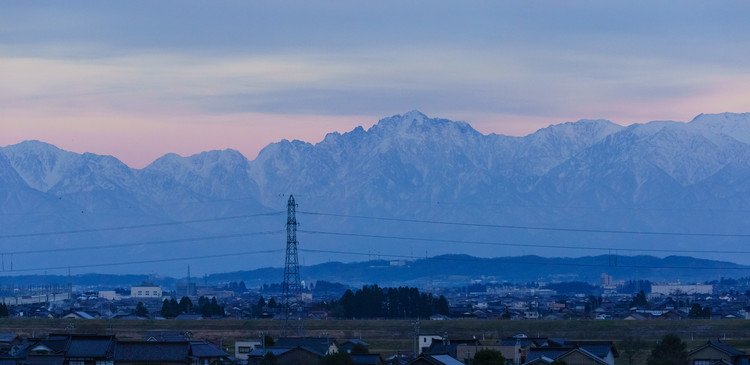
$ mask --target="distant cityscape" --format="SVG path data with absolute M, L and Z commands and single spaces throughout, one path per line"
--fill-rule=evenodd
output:
M 414 337 L 414 345 L 403 348 L 379 349 L 379 353 L 371 353 L 367 338 L 306 337 L 304 332 L 286 331 L 281 284 L 269 284 L 251 288 L 240 282 L 207 284 L 184 279 L 171 288 L 148 283 L 138 283 L 129 287 L 81 286 L 39 286 L 9 290 L 4 287 L 4 317 L 58 319 L 66 326 L 56 333 L 7 333 L 2 335 L 3 358 L 30 364 L 41 359 L 63 359 L 65 364 L 79 364 L 76 359 L 94 359 L 96 364 L 164 363 L 209 364 L 265 364 L 271 353 L 279 364 L 315 364 L 334 353 L 346 352 L 355 364 L 451 364 L 455 360 L 469 365 L 479 350 L 502 352 L 507 364 L 543 364 L 546 359 L 563 360 L 582 356 L 588 358 L 573 364 L 614 364 L 622 355 L 622 337 L 603 340 L 533 337 L 521 334 L 492 339 L 450 337 L 450 333 L 425 333 L 416 323 L 462 321 L 473 319 L 508 321 L 621 320 L 630 321 L 665 321 L 700 319 L 723 320 L 750 319 L 750 280 L 725 278 L 705 283 L 656 283 L 648 281 L 623 281 L 602 272 L 599 283 L 569 282 L 515 284 L 498 282 L 491 278 L 474 280 L 462 286 L 435 288 L 429 293 L 413 288 L 381 288 L 375 285 L 353 288 L 343 284 L 324 281 L 304 283 L 302 317 L 305 322 L 371 318 L 410 320 L 417 326 L 405 337 Z M 228 320 L 272 320 L 251 332 L 260 338 L 223 338 L 221 344 L 194 337 L 190 331 L 141 330 L 141 337 L 81 333 L 77 325 L 92 321 L 176 321 L 201 327 L 211 321 Z M 410 308 L 397 295 L 428 298 L 427 307 Z M 729 348 L 728 344 L 713 340 L 697 349 Z M 93 352 L 85 355 L 70 350 L 79 346 Z M 365 307 L 374 307 L 375 312 L 362 314 Z M 741 350 L 735 349 L 735 356 L 746 358 Z M 405 309 L 392 311 L 395 306 Z

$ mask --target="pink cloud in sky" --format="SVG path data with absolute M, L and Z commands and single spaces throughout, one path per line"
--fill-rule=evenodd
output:
M 25 140 L 38 139 L 71 151 L 113 155 L 132 167 L 141 168 L 163 155 L 172 152 L 188 156 L 206 150 L 232 148 L 240 151 L 250 159 L 255 158 L 260 150 L 270 143 L 285 139 L 298 139 L 314 143 L 320 141 L 326 134 L 335 131 L 346 132 L 361 124 L 365 129 L 387 115 L 314 115 L 262 113 L 204 114 L 189 110 L 155 110 L 152 105 L 135 111 L 111 110 L 106 107 L 93 108 L 84 103 L 79 107 L 13 108 L 0 111 L 0 146 L 18 143 Z M 497 133 L 511 135 L 525 135 L 550 124 L 587 118 L 606 118 L 620 124 L 629 124 L 654 120 L 689 120 L 698 114 L 728 111 L 747 112 L 750 93 L 745 86 L 750 82 L 750 78 L 738 78 L 709 84 L 699 91 L 677 97 L 648 100 L 623 100 L 618 102 L 594 103 L 552 116 L 540 114 L 536 115 L 506 114 L 486 112 L 437 112 L 422 110 L 430 116 L 467 121 L 482 133 Z
M 366 125 L 377 118 L 369 116 L 321 116 L 299 115 L 249 114 L 214 116 L 185 116 L 178 119 L 150 118 L 136 115 L 130 116 L 99 114 L 88 114 L 71 116 L 43 117 L 28 115 L 34 113 L 22 113 L 25 115 L 3 116 L 0 122 L 0 145 L 14 144 L 25 140 L 38 139 L 55 145 L 63 149 L 81 153 L 90 152 L 115 156 L 130 166 L 138 168 L 144 167 L 160 156 L 172 152 L 182 155 L 190 155 L 206 150 L 231 148 L 239 150 L 250 159 L 255 158 L 260 150 L 268 144 L 283 139 L 298 139 L 315 142 L 321 140 L 328 131 L 347 131 L 361 124 Z

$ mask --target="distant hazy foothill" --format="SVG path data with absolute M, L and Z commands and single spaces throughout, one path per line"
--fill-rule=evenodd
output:
M 745 246 L 747 237 L 597 233 L 584 230 L 735 234 L 750 234 L 750 113 L 700 115 L 689 123 L 660 121 L 624 127 L 605 120 L 586 120 L 549 126 L 523 138 L 480 133 L 466 123 L 429 118 L 417 111 L 383 119 L 369 129 L 357 128 L 344 134 L 332 133 L 316 144 L 286 140 L 266 146 L 254 161 L 232 150 L 206 152 L 186 158 L 169 153 L 143 169 L 132 169 L 113 157 L 68 152 L 33 140 L 0 149 L 0 247 L 4 252 L 110 244 L 148 243 L 117 248 L 14 255 L 14 269 L 56 267 L 58 275 L 67 266 L 285 248 L 284 214 L 97 232 L 98 227 L 118 227 L 282 211 L 288 194 L 293 192 L 299 204 L 300 248 L 358 253 L 354 254 L 300 252 L 301 263 L 309 265 L 329 261 L 361 261 L 399 255 L 419 257 L 458 253 L 486 257 L 533 255 L 569 257 L 596 255 L 685 255 L 750 264 L 747 255 L 719 253 Z M 197 273 L 239 270 L 283 265 L 283 253 L 269 253 L 196 261 L 193 266 Z M 305 212 L 503 225 L 570 228 L 569 232 L 421 223 L 312 215 Z M 154 266 L 112 266 L 77 271 L 182 273 L 185 262 L 169 262 Z M 416 237 L 424 240 L 401 240 L 313 233 L 309 231 Z M 193 242 L 154 242 L 233 234 L 239 237 Z M 23 237 L 30 232 L 51 232 L 81 228 L 85 233 Z M 433 239 L 492 242 L 511 245 L 452 243 Z M 573 249 L 580 246 L 598 247 L 602 250 Z M 280 232 L 254 235 L 243 234 L 269 231 Z M 9 266 L 9 256 L 3 257 L 3 265 Z M 574 266 L 563 270 L 576 275 Z M 538 246 L 566 246 L 558 249 Z

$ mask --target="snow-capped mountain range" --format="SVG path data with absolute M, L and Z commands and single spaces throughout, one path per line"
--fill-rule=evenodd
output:
M 318 144 L 286 140 L 266 146 L 253 161 L 234 150 L 212 151 L 186 157 L 168 153 L 143 169 L 133 169 L 113 157 L 68 152 L 43 142 L 31 141 L 0 148 L 0 242 L 6 272 L 13 252 L 14 270 L 45 268 L 53 272 L 69 265 L 79 272 L 176 272 L 190 263 L 197 273 L 282 265 L 283 252 L 131 266 L 81 267 L 99 262 L 140 261 L 285 248 L 284 215 L 253 215 L 285 210 L 286 196 L 294 193 L 300 209 L 300 248 L 353 252 L 357 254 L 300 252 L 302 262 L 349 261 L 390 255 L 417 256 L 457 253 L 490 256 L 533 254 L 570 257 L 603 254 L 685 254 L 750 264 L 750 254 L 723 254 L 717 251 L 737 251 L 747 240 L 750 226 L 750 113 L 701 114 L 689 122 L 658 121 L 624 127 L 606 120 L 587 120 L 553 125 L 523 137 L 479 133 L 467 123 L 427 117 L 417 110 L 383 119 L 369 129 L 359 127 L 347 133 L 330 133 Z M 110 243 L 124 247 L 34 254 L 20 252 L 49 248 L 103 246 Z M 721 234 L 731 236 L 670 235 L 600 232 L 590 230 Z M 492 227 L 487 225 L 573 229 L 563 231 Z M 238 218 L 182 224 L 152 224 L 200 220 L 218 217 Z M 34 236 L 27 233 L 71 230 L 84 232 Z M 193 237 L 240 236 L 190 242 Z M 469 223 L 457 225 L 416 222 L 412 220 Z M 371 236 L 395 236 L 417 238 L 413 240 L 376 238 Z M 359 234 L 352 236 L 313 233 L 309 231 Z M 100 227 L 140 226 L 104 231 Z M 396 218 L 392 220 L 365 219 L 357 216 Z M 350 217 L 336 217 L 309 213 L 331 213 Z M 241 236 L 271 230 L 279 233 Z M 602 248 L 598 250 L 573 248 L 581 246 Z

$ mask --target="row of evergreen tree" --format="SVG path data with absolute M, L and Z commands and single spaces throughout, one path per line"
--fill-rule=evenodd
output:
M 349 318 L 415 318 L 420 317 L 425 318 L 435 314 L 447 315 L 449 311 L 448 302 L 444 296 L 435 297 L 432 293 L 420 293 L 418 289 L 413 287 L 382 288 L 377 285 L 366 285 L 355 291 L 347 290 L 338 301 L 333 303 L 334 314 L 340 317 Z
M 209 299 L 203 296 L 198 299 L 198 306 L 196 308 L 190 298 L 183 296 L 179 302 L 174 298 L 166 299 L 163 301 L 162 308 L 160 312 L 163 317 L 168 318 L 174 318 L 181 314 L 199 313 L 205 317 L 218 316 L 224 316 L 225 314 L 224 308 L 218 303 L 215 297 Z

